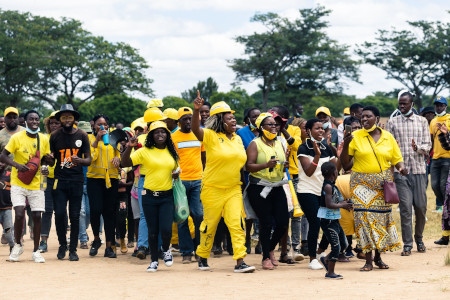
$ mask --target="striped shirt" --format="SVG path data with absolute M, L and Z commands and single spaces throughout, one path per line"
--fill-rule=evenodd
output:
M 405 117 L 401 114 L 388 120 L 386 129 L 394 136 L 398 143 L 403 157 L 405 166 L 411 174 L 426 174 L 426 165 L 425 163 L 431 148 L 431 139 L 429 131 L 429 126 L 427 121 L 424 117 L 413 114 L 409 117 Z M 417 152 L 411 146 L 413 138 L 417 146 Z

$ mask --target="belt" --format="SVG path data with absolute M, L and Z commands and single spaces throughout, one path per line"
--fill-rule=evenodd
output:
M 173 194 L 173 193 L 172 189 L 165 191 L 154 191 L 147 189 L 145 189 L 147 194 L 156 197 L 165 197 Z

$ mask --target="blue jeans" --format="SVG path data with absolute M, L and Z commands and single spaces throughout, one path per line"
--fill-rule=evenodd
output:
M 444 201 L 447 180 L 449 172 L 450 166 L 450 158 L 441 158 L 437 159 L 433 159 L 432 161 L 430 173 L 431 175 L 431 186 L 436 197 L 436 206 L 442 206 Z
M 138 235 L 138 247 L 144 246 L 143 247 L 149 248 L 148 237 L 148 229 L 146 220 L 143 209 L 142 202 L 142 194 L 145 176 L 141 175 L 138 182 L 138 201 L 140 209 L 140 217 Z
M 0 224 L 2 224 L 3 228 L 3 233 L 10 247 L 14 246 L 13 229 L 12 209 L 6 209 L 4 210 L 0 210 Z
M 200 230 L 199 232 L 200 225 L 203 220 L 203 207 L 200 200 L 201 180 L 193 180 L 191 181 L 182 181 L 182 182 L 186 189 L 186 193 L 188 201 L 189 206 L 190 214 L 193 219 L 195 227 L 195 236 L 193 240 L 191 237 L 190 232 L 188 224 L 188 219 L 178 225 L 178 230 L 180 253 L 184 256 L 192 255 L 192 252 L 196 249 L 199 244 L 200 234 Z
M 148 221 L 147 226 L 148 226 L 150 250 L 151 254 L 151 261 L 158 261 L 159 248 L 160 249 L 165 252 L 169 249 L 171 237 L 172 237 L 172 228 L 174 208 L 174 200 L 172 191 L 165 196 L 155 197 L 147 189 L 147 193 L 143 196 L 142 205 L 144 213 Z M 158 236 L 161 236 L 161 247 L 158 246 Z
M 81 206 L 80 215 L 79 230 L 79 234 L 78 238 L 80 242 L 88 242 L 89 238 L 88 234 L 87 234 L 86 230 L 89 226 L 90 222 L 90 214 L 89 197 L 88 199 L 86 184 L 84 184 L 83 187 L 83 192 Z

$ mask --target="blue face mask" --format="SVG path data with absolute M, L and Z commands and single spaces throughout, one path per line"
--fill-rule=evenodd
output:
M 31 134 L 38 134 L 36 133 L 40 132 L 40 128 L 38 126 L 37 130 L 34 130 L 34 131 L 30 129 L 26 123 L 25 122 L 26 128 L 26 132 L 30 133 Z

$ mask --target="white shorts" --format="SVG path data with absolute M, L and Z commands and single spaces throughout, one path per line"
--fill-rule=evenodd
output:
M 29 204 L 32 211 L 38 211 L 45 212 L 45 200 L 44 191 L 38 190 L 31 190 L 23 188 L 19 186 L 12 185 L 10 190 L 11 194 L 11 200 L 13 207 L 20 206 L 25 206 L 27 199 Z

